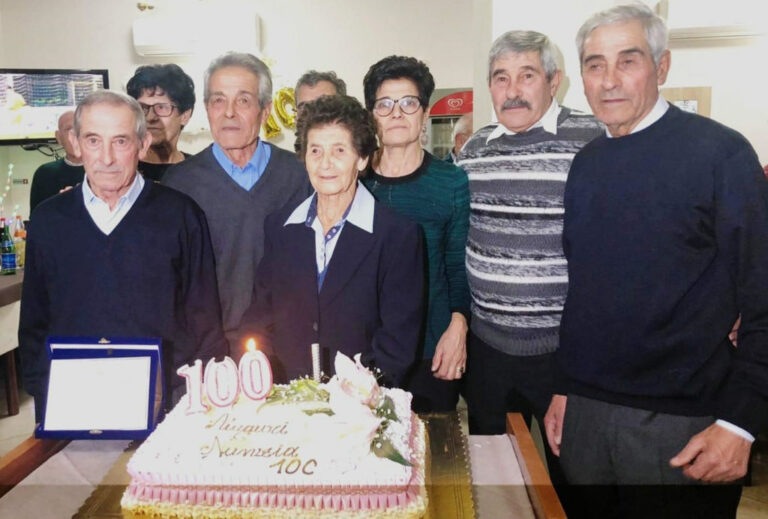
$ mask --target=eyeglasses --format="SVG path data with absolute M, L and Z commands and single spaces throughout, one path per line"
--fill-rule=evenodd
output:
M 169 103 L 158 103 L 151 105 L 139 103 L 145 116 L 148 116 L 151 110 L 159 117 L 166 117 L 170 116 L 173 112 L 174 108 L 178 108 L 175 104 Z
M 388 97 L 377 99 L 374 103 L 373 108 L 373 112 L 380 117 L 386 117 L 392 113 L 396 104 L 399 105 L 401 111 L 406 114 L 414 114 L 421 106 L 420 99 L 416 96 L 408 95 L 395 100 Z

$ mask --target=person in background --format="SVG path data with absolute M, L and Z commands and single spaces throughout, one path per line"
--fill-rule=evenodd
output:
M 358 180 L 376 146 L 376 135 L 372 117 L 355 98 L 344 96 L 325 96 L 304 107 L 297 131 L 296 151 L 308 170 L 310 182 L 317 191 L 297 207 L 288 206 L 267 218 L 264 256 L 256 274 L 253 306 L 246 314 L 245 327 L 258 329 L 259 347 L 270 356 L 277 381 L 283 382 L 313 373 L 309 346 L 316 342 L 320 345 L 321 368 L 326 375 L 332 376 L 336 351 L 351 356 L 360 353 L 363 365 L 380 370 L 382 384 L 401 387 L 408 371 L 416 360 L 424 309 L 423 245 L 419 225 L 376 201 Z
M 445 161 L 451 163 L 455 163 L 458 155 L 465 143 L 473 134 L 473 113 L 469 113 L 461 116 L 454 126 L 452 133 L 452 137 L 453 147 L 443 159 Z
M 379 202 L 419 223 L 424 233 L 427 253 L 427 306 L 425 327 L 418 362 L 405 385 L 413 394 L 413 410 L 425 412 L 454 410 L 457 405 L 461 379 L 465 369 L 467 320 L 469 312 L 469 296 L 465 268 L 465 246 L 468 226 L 469 206 L 468 180 L 464 171 L 433 156 L 421 147 L 420 136 L 428 117 L 429 100 L 434 88 L 434 79 L 427 66 L 413 57 L 389 56 L 372 65 L 364 78 L 364 92 L 366 108 L 371 111 L 375 120 L 380 146 L 362 181 Z
M 74 123 L 74 111 L 70 110 L 61 114 L 58 120 L 58 128 L 55 133 L 56 141 L 62 148 L 65 154 L 63 158 L 42 165 L 34 172 L 30 193 L 30 215 L 37 206 L 44 200 L 57 194 L 63 189 L 74 186 L 83 181 L 84 171 L 80 157 L 76 155 L 74 148 L 69 139 L 68 135 L 72 131 Z
M 204 213 L 189 197 L 143 178 L 137 173 L 138 161 L 145 155 L 151 143 L 140 104 L 123 94 L 102 90 L 88 95 L 77 106 L 70 141 L 77 155 L 83 158 L 86 177 L 82 184 L 39 206 L 29 222 L 19 328 L 19 344 L 25 389 L 34 397 L 36 421 L 40 422 L 47 393 L 48 357 L 45 350 L 47 336 L 130 337 L 161 337 L 163 344 L 164 373 L 171 406 L 184 392 L 184 380 L 174 374 L 177 368 L 198 359 L 205 360 L 227 353 L 227 346 L 221 323 L 213 256 Z
M 305 104 L 325 95 L 346 95 L 347 91 L 345 82 L 336 75 L 334 71 L 321 72 L 310 70 L 303 74 L 297 82 L 294 90 L 297 119 L 300 113 L 301 109 Z
M 177 64 L 140 66 L 127 84 L 127 93 L 138 101 L 144 112 L 146 118 L 148 131 L 152 137 L 152 143 L 145 158 L 139 163 L 139 169 L 145 178 L 159 182 L 169 166 L 180 162 L 189 156 L 177 149 L 177 145 L 181 132 L 191 118 L 195 101 L 194 82 Z
M 547 437 L 575 491 L 583 492 L 584 517 L 660 517 L 735 518 L 753 439 L 768 423 L 768 187 L 754 149 L 742 135 L 708 118 L 685 112 L 666 102 L 659 92 L 670 69 L 667 26 L 650 8 L 640 3 L 613 7 L 592 16 L 581 26 L 576 38 L 585 95 L 596 117 L 606 126 L 606 132 L 585 146 L 574 158 L 566 187 L 563 243 L 568 263 L 569 290 L 563 313 L 557 362 L 561 376 L 545 420 Z M 734 348 L 728 336 L 739 313 L 738 347 Z
M 258 137 L 263 122 L 268 117 L 272 101 L 272 79 L 268 67 L 253 55 L 242 53 L 228 53 L 213 60 L 204 75 L 204 100 L 214 143 L 196 155 L 168 169 L 162 183 L 187 194 L 203 208 L 211 231 L 224 326 L 230 345 L 230 355 L 237 360 L 245 350 L 238 328 L 244 312 L 252 302 L 254 274 L 264 251 L 264 221 L 267 215 L 288 204 L 298 205 L 310 192 L 306 171 L 294 154 L 265 142 Z

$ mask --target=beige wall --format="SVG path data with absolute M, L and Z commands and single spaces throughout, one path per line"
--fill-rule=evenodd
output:
M 234 16 L 248 16 L 257 12 L 261 20 L 261 52 L 273 68 L 275 87 L 293 86 L 299 75 L 309 68 L 334 69 L 348 84 L 350 94 L 362 98 L 362 79 L 369 66 L 379 59 L 391 54 L 413 55 L 429 64 L 439 89 L 472 86 L 471 26 L 471 0 L 259 0 L 156 0 L 155 14 L 174 14 L 181 20 L 177 28 L 168 27 L 169 31 L 184 30 L 184 15 L 192 8 L 213 6 Z M 194 119 L 182 135 L 180 149 L 191 152 L 197 151 L 211 142 L 202 105 L 202 72 L 212 56 L 204 54 L 178 58 L 142 58 L 134 53 L 130 26 L 134 19 L 150 14 L 137 11 L 136 0 L 0 0 L 0 66 L 32 68 L 108 68 L 112 89 L 122 89 L 139 64 L 175 61 L 194 78 L 198 92 L 198 102 Z M 15 164 L 15 177 L 31 176 L 38 164 L 51 160 L 38 153 L 0 147 L 0 178 L 7 172 L 8 161 Z M 14 202 L 20 205 L 25 216 L 28 202 L 28 187 L 18 186 L 13 189 Z M 285 129 L 275 143 L 292 150 L 293 134 Z
M 588 110 L 582 90 L 573 38 L 581 22 L 592 13 L 619 2 L 612 0 L 540 0 L 531 3 L 518 0 L 331 0 L 157 0 L 155 13 L 140 13 L 132 0 L 0 0 L 0 67 L 109 68 L 111 87 L 120 90 L 139 64 L 177 61 L 195 80 L 201 98 L 203 70 L 212 56 L 204 54 L 174 58 L 142 58 L 133 51 L 130 26 L 137 17 L 166 14 L 178 16 L 179 24 L 166 30 L 185 31 L 184 14 L 194 7 L 213 7 L 239 17 L 257 13 L 261 20 L 261 53 L 271 64 L 275 78 L 275 87 L 292 86 L 299 75 L 308 68 L 334 69 L 348 82 L 350 94 L 362 98 L 362 78 L 371 62 L 393 53 L 417 56 L 429 64 L 439 88 L 475 87 L 475 128 L 491 121 L 492 111 L 486 90 L 486 54 L 494 37 L 509 29 L 536 29 L 551 36 L 562 52 L 566 79 L 557 98 L 568 106 Z M 768 102 L 764 93 L 768 78 L 768 69 L 764 66 L 768 38 L 672 45 L 672 69 L 666 86 L 712 86 L 712 117 L 742 132 L 756 148 L 763 164 L 768 162 Z M 30 177 L 37 166 L 49 159 L 36 152 L 23 152 L 17 147 L 0 147 L 0 179 L 6 176 L 8 163 L 15 164 L 15 178 Z M 204 111 L 199 101 L 196 112 L 179 145 L 184 151 L 195 152 L 210 143 Z M 20 206 L 22 214 L 26 214 L 29 186 L 15 186 L 11 192 L 12 203 Z M 736 0 L 744 10 L 765 10 L 768 3 L 761 0 Z M 670 21 L 679 25 L 681 2 L 690 0 L 670 0 Z M 705 15 L 722 4 L 713 0 L 695 0 Z M 285 130 L 275 143 L 291 150 L 293 142 L 292 132 Z M 751 18 L 762 18 L 753 12 Z

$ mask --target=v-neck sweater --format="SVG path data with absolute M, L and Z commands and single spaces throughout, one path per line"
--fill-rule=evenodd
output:
M 203 209 L 209 225 L 215 258 L 220 300 L 225 331 L 235 354 L 242 352 L 238 330 L 243 314 L 251 303 L 254 285 L 254 274 L 264 252 L 264 223 L 266 216 L 286 206 L 296 208 L 311 192 L 306 171 L 294 154 L 271 145 L 271 156 L 266 169 L 259 180 L 250 190 L 245 190 L 232 179 L 217 162 L 210 146 L 196 155 L 170 168 L 163 178 L 163 184 L 189 195 Z
M 226 353 L 226 341 L 223 335 L 210 239 L 204 216 L 199 207 L 186 196 L 152 182 L 147 182 L 132 208 L 108 236 L 99 229 L 86 210 L 81 189 L 74 189 L 51 199 L 36 210 L 28 226 L 27 258 L 22 296 L 19 338 L 25 388 L 38 399 L 43 396 L 48 364 L 45 349 L 46 337 L 54 335 L 68 336 L 159 337 L 174 369 L 197 358 L 206 359 Z M 172 383 L 184 383 L 180 377 L 172 377 Z

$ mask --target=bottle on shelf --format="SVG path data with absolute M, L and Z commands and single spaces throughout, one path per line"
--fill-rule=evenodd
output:
M 16 264 L 18 268 L 23 268 L 25 259 L 25 252 L 26 232 L 21 215 L 16 214 L 15 221 L 13 239 L 16 255 Z
M 1 263 L 0 274 L 5 275 L 14 275 L 16 272 L 16 254 L 12 237 L 5 218 L 0 218 L 0 247 Z

